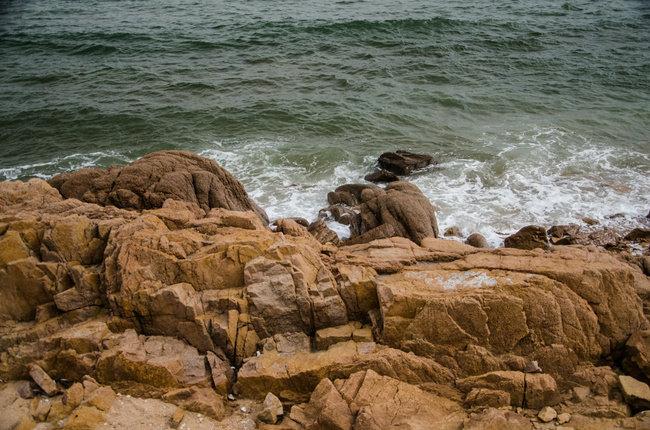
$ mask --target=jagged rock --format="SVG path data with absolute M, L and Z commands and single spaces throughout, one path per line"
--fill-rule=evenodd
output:
M 628 374 L 648 380 L 650 380 L 650 329 L 636 332 L 630 336 L 625 345 L 625 353 L 623 357 L 622 365 Z
M 487 241 L 484 236 L 479 233 L 473 233 L 469 235 L 465 241 L 465 243 L 471 246 L 478 248 L 488 248 L 489 246 Z
M 81 406 L 74 411 L 74 412 L 66 421 L 63 427 L 66 430 L 87 430 L 96 428 L 100 425 L 105 422 L 106 418 L 105 412 L 91 406 Z
M 466 395 L 465 403 L 468 407 L 481 406 L 486 406 L 498 408 L 511 405 L 511 397 L 509 393 L 505 391 L 482 388 L 474 388 Z
M 513 430 L 532 430 L 534 427 L 528 419 L 512 411 L 489 408 L 480 413 L 472 414 L 464 424 L 463 429 L 472 430 L 500 430 L 504 429 Z
M 531 225 L 522 228 L 514 234 L 507 237 L 504 241 L 504 246 L 508 248 L 516 248 L 520 249 L 531 250 L 536 248 L 547 249 L 549 248 L 549 243 L 545 227 Z
M 379 169 L 367 175 L 363 178 L 367 181 L 375 183 L 387 183 L 401 180 L 397 175 L 389 171 L 381 169 Z
M 526 406 L 530 408 L 540 408 L 546 405 L 553 405 L 559 401 L 557 386 L 554 379 L 550 375 L 542 374 L 526 374 L 516 371 L 494 371 L 482 375 L 470 377 L 456 381 L 456 385 L 464 392 L 469 392 L 474 389 L 485 389 L 503 391 L 509 394 L 512 406 Z
M 540 410 L 537 416 L 542 422 L 547 423 L 553 420 L 557 417 L 557 412 L 553 408 L 546 406 Z
M 361 430 L 380 429 L 418 428 L 426 423 L 427 428 L 446 429 L 459 428 L 465 416 L 458 404 L 447 399 L 424 392 L 412 385 L 381 375 L 371 370 L 354 373 L 346 381 L 338 380 L 333 383 L 328 379 L 323 379 L 316 387 L 308 404 L 293 406 L 290 417 L 307 428 L 328 428 L 340 430 L 351 430 L 352 428 Z
M 289 401 L 304 401 L 320 380 L 325 377 L 336 378 L 344 378 L 359 370 L 371 369 L 381 374 L 416 384 L 427 382 L 440 383 L 450 383 L 453 378 L 451 372 L 434 361 L 398 350 L 379 347 L 373 343 L 357 343 L 350 341 L 332 345 L 328 350 L 315 352 L 303 351 L 281 353 L 275 350 L 266 350 L 259 356 L 250 358 L 243 365 L 238 374 L 236 390 L 245 397 L 258 398 L 265 393 L 270 392 L 276 393 L 281 399 Z
M 650 388 L 647 384 L 625 375 L 619 375 L 619 381 L 622 392 L 626 402 L 627 402 L 634 411 L 640 411 L 650 409 Z
M 274 221 L 273 223 L 276 227 L 276 231 L 292 236 L 300 237 L 301 236 L 305 236 L 309 233 L 306 227 L 301 225 L 295 221 L 291 219 L 281 218 Z
M 278 420 L 284 413 L 282 404 L 275 394 L 268 392 L 264 400 L 262 405 L 263 409 L 258 415 L 258 419 L 263 422 L 271 424 L 275 424 Z
M 67 405 L 73 408 L 75 408 L 81 404 L 84 399 L 84 386 L 80 383 L 74 383 L 71 387 L 66 390 L 63 396 L 62 400 L 63 404 Z
M 59 391 L 55 381 L 37 364 L 33 364 L 29 366 L 29 374 L 34 381 L 43 391 L 43 392 L 49 396 L 52 396 L 58 393 Z
M 200 385 L 209 386 L 211 377 L 206 368 L 205 357 L 200 355 L 196 349 L 179 340 L 167 337 L 153 336 L 148 337 L 139 335 L 132 330 L 128 330 L 114 341 L 115 345 L 102 353 L 97 362 L 97 379 L 102 383 L 114 385 L 119 388 L 131 386 L 136 389 L 141 386 L 146 389 L 156 393 L 156 389 L 162 389 L 194 385 Z
M 247 264 L 244 271 L 245 285 L 245 296 L 251 304 L 251 318 L 257 332 L 264 337 L 280 333 L 301 330 L 307 333 L 320 328 L 345 324 L 348 320 L 345 306 L 337 291 L 333 275 L 320 263 L 316 259 L 317 266 L 307 260 L 299 261 L 297 266 L 287 262 L 279 262 L 262 257 L 258 257 Z
M 75 198 L 86 202 L 104 205 L 113 205 L 119 208 L 136 209 L 148 209 L 161 207 L 168 198 L 194 203 L 207 212 L 214 207 L 242 211 L 253 210 L 268 224 L 266 214 L 249 198 L 240 182 L 214 161 L 184 151 L 159 151 L 147 155 L 124 167 L 114 167 L 104 170 L 96 168 L 84 169 L 55 176 L 48 182 L 66 198 Z
M 551 243 L 555 245 L 569 245 L 574 244 L 578 242 L 578 236 L 580 232 L 580 226 L 576 224 L 570 224 L 566 225 L 559 225 L 553 226 L 547 230 L 547 235 Z
M 188 388 L 181 388 L 168 392 L 162 396 L 163 400 L 174 404 L 186 410 L 202 414 L 220 421 L 225 416 L 225 406 L 222 398 L 215 393 L 211 388 L 201 388 L 193 386 Z
M 326 222 L 322 218 L 318 218 L 318 219 L 309 225 L 308 230 L 319 242 L 323 244 L 330 243 L 337 244 L 340 242 L 337 234 L 327 226 Z
M 372 268 L 355 265 L 343 264 L 338 264 L 336 267 L 337 281 L 340 295 L 345 304 L 347 311 L 349 320 L 361 320 L 367 317 L 368 312 L 379 307 L 377 298 L 376 287 L 376 282 L 377 272 Z
M 385 152 L 379 156 L 378 163 L 381 168 L 398 175 L 408 175 L 417 169 L 421 169 L 430 165 L 433 163 L 433 158 L 428 155 L 411 153 L 406 151 L 399 150 L 394 152 Z

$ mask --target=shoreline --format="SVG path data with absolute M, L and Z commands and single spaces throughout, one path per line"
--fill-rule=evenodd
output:
M 146 425 L 128 411 L 138 409 L 160 428 L 312 429 L 327 426 L 341 430 L 387 428 L 397 424 L 452 429 L 487 428 L 496 421 L 509 428 L 544 428 L 557 425 L 602 429 L 649 424 L 647 414 L 636 414 L 650 407 L 649 382 L 650 310 L 650 230 L 646 226 L 622 235 L 585 233 L 571 226 L 525 227 L 505 240 L 508 247 L 473 246 L 445 238 L 438 226 L 433 205 L 414 183 L 398 179 L 383 187 L 355 183 L 336 188 L 327 196 L 331 215 L 354 227 L 352 238 L 344 243 L 323 222 L 289 218 L 270 220 L 234 176 L 214 161 L 182 151 L 153 152 L 126 166 L 64 173 L 49 180 L 0 182 L 0 379 L 0 406 L 8 411 L 0 426 L 86 427 Z M 632 243 L 643 244 L 644 255 L 636 256 L 629 250 Z

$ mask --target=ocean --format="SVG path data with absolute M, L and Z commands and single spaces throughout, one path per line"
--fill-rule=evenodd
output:
M 127 163 L 143 154 L 160 149 L 186 149 L 213 158 L 235 174 L 271 217 L 299 216 L 314 220 L 326 202 L 326 193 L 341 184 L 362 181 L 383 151 L 402 149 L 431 154 L 439 163 L 409 178 L 435 203 L 441 228 L 457 225 L 467 234 L 480 231 L 494 244 L 523 225 L 579 222 L 584 215 L 599 219 L 606 225 L 620 226 L 637 224 L 650 210 L 650 2 L 643 0 L 575 1 L 421 1 L 286 1 L 90 0 L 0 1 L 0 179 L 47 178 L 56 173 L 84 167 Z

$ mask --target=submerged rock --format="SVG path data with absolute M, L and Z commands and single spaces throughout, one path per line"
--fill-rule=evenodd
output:
M 398 181 L 401 179 L 395 174 L 386 170 L 380 169 L 373 172 L 373 173 L 368 174 L 363 178 L 367 181 L 375 183 L 386 183 Z

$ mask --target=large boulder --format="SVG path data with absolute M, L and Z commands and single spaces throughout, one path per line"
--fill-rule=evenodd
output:
M 407 182 L 398 181 L 388 184 L 385 189 L 366 189 L 361 194 L 362 203 L 358 206 L 359 212 L 358 235 L 352 237 L 349 243 L 359 243 L 396 236 L 405 237 L 420 245 L 423 239 L 429 237 L 439 237 L 438 226 L 434 207 L 422 193 L 417 186 Z
M 221 208 L 240 211 L 253 210 L 268 224 L 268 219 L 264 211 L 255 204 L 238 180 L 214 161 L 184 151 L 160 151 L 146 155 L 127 166 L 106 169 L 92 168 L 57 175 L 48 182 L 66 198 L 75 198 L 82 201 L 104 205 L 111 205 L 121 208 L 141 210 L 161 207 L 167 199 L 181 200 L 196 204 L 206 212 L 213 208 Z
M 549 242 L 546 229 L 541 226 L 530 225 L 522 228 L 512 235 L 505 238 L 504 242 L 504 246 L 508 248 L 516 248 L 520 249 L 531 250 L 536 248 L 547 249 L 549 248 Z
M 551 367 L 561 374 L 572 370 L 571 366 L 557 364 L 558 353 L 545 353 L 562 346 L 566 352 L 558 354 L 567 360 L 574 354 L 577 359 L 594 360 L 623 346 L 630 335 L 647 324 L 635 287 L 637 281 L 633 270 L 609 255 L 565 248 L 554 252 L 544 254 L 506 249 L 471 253 L 452 262 L 423 265 L 406 269 L 399 273 L 377 278 L 377 292 L 383 320 L 382 340 L 395 348 L 409 348 L 434 357 L 457 356 L 468 344 L 480 346 L 497 355 L 512 353 L 539 360 L 541 368 Z

